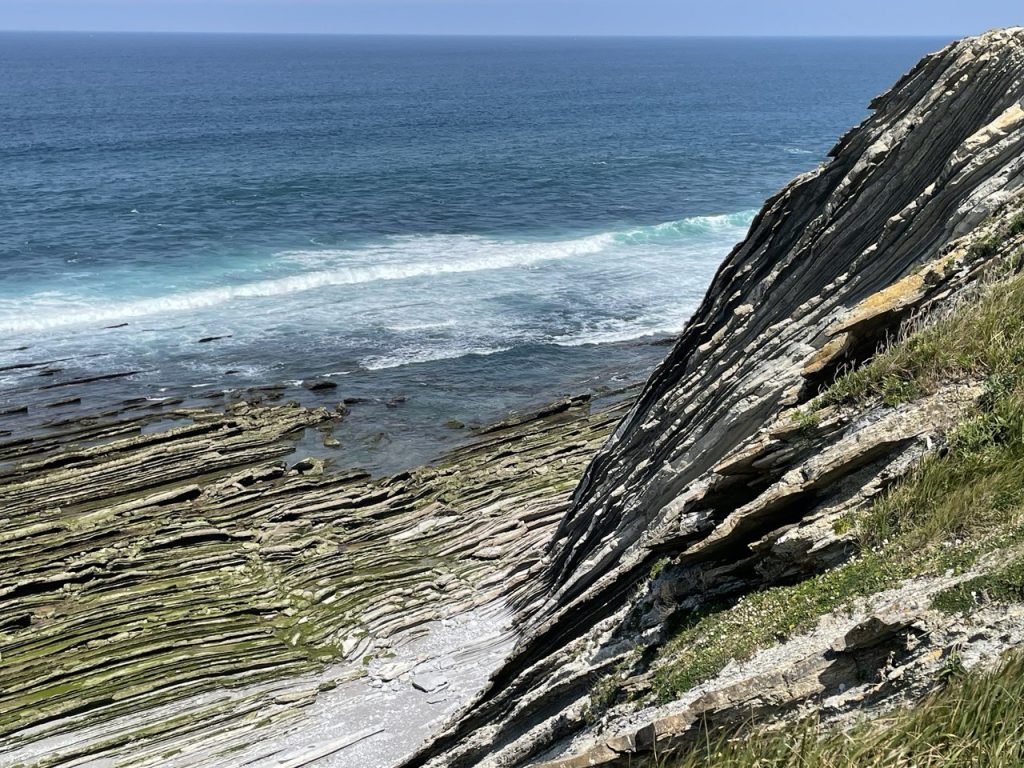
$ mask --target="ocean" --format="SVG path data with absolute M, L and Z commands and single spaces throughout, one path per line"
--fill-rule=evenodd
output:
M 352 402 L 337 460 L 383 471 L 425 460 L 466 436 L 452 425 L 482 423 L 571 394 L 624 386 L 646 377 L 700 300 L 716 268 L 769 194 L 822 161 L 840 135 L 867 115 L 867 103 L 924 54 L 945 42 L 932 39 L 666 39 L 394 37 L 0 33 L 0 413 L 27 406 L 34 425 L 142 397 L 197 402 L 211 393 L 278 384 L 303 402 Z M 68 381 L 132 372 L 93 384 L 83 401 L 47 410 L 39 400 L 39 376 Z M 325 380 L 338 387 L 309 392 L 308 384 Z

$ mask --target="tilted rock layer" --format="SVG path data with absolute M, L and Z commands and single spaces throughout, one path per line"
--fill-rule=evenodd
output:
M 827 567 L 848 556 L 848 545 L 824 522 L 857 507 L 914 462 L 978 394 L 962 387 L 910 407 L 864 414 L 826 413 L 808 434 L 797 434 L 791 409 L 812 399 L 841 369 L 864 362 L 909 316 L 954 303 L 975 285 L 987 266 L 971 247 L 996 217 L 1020 208 L 1024 171 L 1024 29 L 1016 28 L 961 41 L 927 57 L 871 105 L 875 114 L 840 140 L 824 165 L 798 178 L 765 204 L 744 240 L 728 257 L 677 344 L 586 472 L 549 548 L 543 582 L 523 618 L 524 635 L 511 659 L 470 709 L 413 762 L 455 766 L 525 764 L 582 727 L 585 704 L 593 683 L 622 659 L 622 646 L 660 615 Z M 652 565 L 665 554 L 674 557 L 672 584 L 652 579 Z M 596 752 L 578 764 L 603 762 Z
M 187 410 L 155 416 L 143 402 L 87 418 L 54 421 L 44 437 L 6 434 L 0 472 L 0 764 L 234 765 L 253 749 L 266 764 L 290 760 L 279 739 L 329 687 L 367 676 L 367 664 L 383 665 L 397 641 L 468 609 L 510 603 L 520 610 L 518 646 L 484 692 L 409 764 L 444 766 L 547 764 L 560 767 L 628 764 L 633 755 L 685 743 L 697 724 L 814 707 L 837 720 L 860 706 L 926 690 L 947 649 L 971 637 L 976 657 L 1024 639 L 1024 612 L 981 610 L 967 624 L 931 610 L 929 598 L 970 575 L 938 575 L 886 588 L 846 615 L 825 616 L 817 626 L 703 679 L 677 700 L 593 725 L 603 682 L 617 679 L 628 692 L 651 690 L 651 671 L 636 663 L 638 652 L 664 649 L 672 624 L 697 610 L 835 569 L 857 550 L 851 534 L 838 524 L 901 478 L 975 407 L 980 382 L 952 381 L 907 403 L 817 407 L 808 403 L 844 369 L 860 365 L 909 318 L 937 316 L 970 296 L 986 275 L 1024 249 L 1024 225 L 987 247 L 1002 221 L 1024 209 L 1024 28 L 961 41 L 927 58 L 872 105 L 876 113 L 838 143 L 827 162 L 772 197 L 717 274 L 706 299 L 637 400 L 590 413 L 584 400 L 570 398 L 530 417 L 496 425 L 434 466 L 384 479 L 326 471 L 320 460 L 292 461 L 297 439 L 310 430 L 326 441 L 344 411 L 240 401 L 220 412 Z M 290 766 L 313 761 L 355 734 L 340 734 Z M 19 418 L 26 405 L 0 415 Z

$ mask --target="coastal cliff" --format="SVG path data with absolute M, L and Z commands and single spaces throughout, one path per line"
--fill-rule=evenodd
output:
M 1024 29 L 1009 29 L 958 42 L 926 58 L 871 105 L 874 114 L 840 140 L 825 163 L 770 198 L 719 271 L 704 301 L 633 407 L 590 465 L 558 527 L 522 619 L 523 638 L 474 706 L 414 762 L 441 765 L 516 765 L 539 759 L 560 766 L 618 764 L 683 743 L 710 719 L 726 724 L 829 704 L 833 716 L 895 696 L 901 686 L 882 684 L 899 657 L 906 691 L 925 691 L 930 669 L 969 633 L 937 618 L 928 599 L 985 561 L 976 551 L 951 570 L 922 559 L 918 570 L 894 568 L 867 590 L 852 587 L 798 620 L 785 612 L 759 643 L 746 638 L 757 615 L 736 623 L 728 615 L 782 587 L 781 600 L 808 598 L 796 587 L 874 557 L 861 521 L 902 488 L 909 494 L 921 460 L 956 443 L 947 436 L 976 415 L 988 381 L 1016 373 L 997 369 L 993 359 L 952 361 L 922 375 L 912 354 L 900 369 L 880 370 L 906 346 L 955 325 L 976 340 L 986 334 L 1012 337 L 1013 328 L 969 328 L 997 279 L 1012 282 L 1024 233 Z M 974 642 L 976 655 L 991 657 L 1021 637 L 1020 624 L 994 632 L 1003 643 Z M 717 631 L 734 628 L 733 653 L 701 635 L 717 621 Z M 739 673 L 736 666 L 773 647 L 776 658 Z M 949 539 L 965 539 L 966 520 L 949 528 Z M 939 536 L 913 549 L 916 554 L 946 542 Z M 841 622 L 830 608 L 853 611 Z M 853 598 L 880 600 L 850 606 Z
M 348 411 L 327 388 L 322 408 L 284 402 L 273 388 L 234 393 L 222 407 L 188 408 L 132 400 L 83 418 L 50 421 L 45 436 L 8 433 L 0 476 L 0 765 L 304 766 L 335 758 L 348 765 L 613 767 L 691 753 L 697 743 L 813 718 L 815 734 L 921 699 L 964 670 L 989 669 L 1024 638 L 1024 224 L 1024 29 L 1008 29 L 957 42 L 927 57 L 871 105 L 872 115 L 840 140 L 825 163 L 770 198 L 725 262 L 675 345 L 642 390 L 610 391 L 601 403 L 577 396 L 485 428 L 433 465 L 383 478 L 333 468 L 300 452 L 309 439 L 325 445 Z M 10 410 L 11 419 L 60 404 L 39 400 Z

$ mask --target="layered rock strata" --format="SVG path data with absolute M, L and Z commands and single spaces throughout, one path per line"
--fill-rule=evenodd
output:
M 864 362 L 911 317 L 947 308 L 969 294 L 995 262 L 1020 249 L 1020 235 L 1010 239 L 999 256 L 973 246 L 1023 205 L 1024 164 L 1024 29 L 1017 28 L 960 41 L 924 59 L 889 91 L 872 102 L 873 115 L 841 139 L 826 162 L 768 200 L 745 238 L 726 260 L 674 349 L 648 382 L 635 405 L 592 461 L 549 548 L 544 567 L 544 588 L 524 616 L 524 635 L 514 654 L 473 707 L 411 765 L 523 765 L 584 727 L 594 682 L 621 668 L 636 645 L 660 643 L 659 628 L 667 617 L 719 600 L 819 571 L 847 559 L 854 548 L 833 530 L 836 517 L 861 507 L 913 464 L 970 405 L 977 392 L 969 383 L 943 391 L 931 400 L 898 409 L 832 410 L 817 414 L 813 428 L 801 429 L 792 414 L 843 371 Z M 652 578 L 652 566 L 668 556 L 672 572 Z
M 977 574 L 972 572 L 957 576 L 916 579 L 861 600 L 849 610 L 828 614 L 811 630 L 763 650 L 750 659 L 730 666 L 712 679 L 695 687 L 674 702 L 611 718 L 605 726 L 555 746 L 534 763 L 539 768 L 580 768 L 636 765 L 638 755 L 671 755 L 674 749 L 691 748 L 718 728 L 730 734 L 758 724 L 762 727 L 778 727 L 801 720 L 814 722 L 819 728 L 842 727 L 864 722 L 867 715 L 914 704 L 933 689 L 952 670 L 995 666 L 1006 652 L 1024 642 L 1024 606 L 981 605 L 967 615 L 950 615 L 933 608 L 934 597 Z M 996 566 L 1002 559 L 983 562 L 982 569 Z
M 977 400 L 980 382 L 960 380 L 898 407 L 879 403 L 819 408 L 811 401 L 839 372 L 859 366 L 910 319 L 924 323 L 970 297 L 987 274 L 1019 265 L 1024 232 L 1001 238 L 999 248 L 979 247 L 1024 206 L 1024 30 L 1012 28 L 956 43 L 925 59 L 872 105 L 875 114 L 839 141 L 828 161 L 772 197 L 719 271 L 701 307 L 634 404 L 590 415 L 581 402 L 567 401 L 530 419 L 499 425 L 438 465 L 380 480 L 290 457 L 301 431 L 331 426 L 338 413 L 285 405 L 239 403 L 222 412 L 187 410 L 170 413 L 178 425 L 150 432 L 146 415 L 68 423 L 38 440 L 7 433 L 0 491 L 0 752 L 44 765 L 108 762 L 232 764 L 233 754 L 290 765 L 313 761 L 275 751 L 272 734 L 325 692 L 323 669 L 342 660 L 390 682 L 412 671 L 386 659 L 395 637 L 412 638 L 433 623 L 507 598 L 519 612 L 516 650 L 475 701 L 408 765 L 621 765 L 692 738 L 697 720 L 732 723 L 754 711 L 771 717 L 813 708 L 835 717 L 925 690 L 949 648 L 979 636 L 978 658 L 1020 640 L 1022 621 L 1013 611 L 979 610 L 968 625 L 930 610 L 928 599 L 962 577 L 940 576 L 900 584 L 859 604 L 853 613 L 826 615 L 813 630 L 713 675 L 673 703 L 594 720 L 597 684 L 610 678 L 643 695 L 652 672 L 637 660 L 665 645 L 669 627 L 697 611 L 774 585 L 795 583 L 848 561 L 857 546 L 838 521 L 862 509 L 936 447 Z M 326 740 L 320 754 L 374 736 L 362 730 Z M 442 685 L 424 675 L 420 691 Z
M 101 420 L 84 444 L 56 444 L 0 471 L 0 765 L 15 757 L 41 765 L 80 764 L 161 754 L 186 736 L 194 741 L 182 764 L 227 765 L 244 745 L 265 742 L 264 759 L 273 762 L 275 728 L 317 697 L 316 673 L 331 664 L 349 661 L 348 677 L 364 675 L 391 652 L 393 639 L 415 637 L 433 622 L 502 600 L 526 581 L 586 462 L 625 410 L 627 400 L 591 414 L 587 397 L 564 400 L 538 412 L 491 426 L 435 466 L 377 480 L 356 471 L 325 471 L 324 462 L 291 456 L 302 431 L 333 425 L 340 413 L 285 404 L 235 403 L 224 411 L 188 410 L 173 412 L 173 424 L 146 429 L 133 414 Z M 300 679 L 307 679 L 305 695 L 288 697 Z M 69 433 L 79 439 L 87 424 Z

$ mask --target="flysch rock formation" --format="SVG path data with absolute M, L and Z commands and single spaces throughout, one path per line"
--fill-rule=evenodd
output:
M 720 600 L 810 575 L 850 558 L 853 548 L 834 521 L 866 505 L 938 443 L 978 396 L 977 382 L 960 383 L 902 407 L 827 408 L 802 429 L 793 416 L 841 372 L 863 363 L 910 318 L 946 310 L 974 291 L 998 256 L 970 246 L 1024 205 L 1024 29 L 1014 27 L 957 42 L 927 57 L 870 105 L 874 114 L 842 138 L 819 168 L 798 178 L 765 203 L 745 238 L 722 264 L 703 302 L 616 431 L 591 462 L 549 546 L 540 579 L 522 614 L 516 650 L 476 701 L 407 766 L 621 765 L 678 742 L 712 711 L 724 722 L 829 701 L 837 713 L 864 700 L 850 691 L 872 679 L 879 700 L 900 687 L 878 684 L 899 667 L 920 686 L 947 646 L 971 632 L 936 619 L 924 597 L 943 584 L 913 584 L 860 608 L 853 618 L 828 620 L 815 633 L 722 674 L 676 703 L 591 728 L 587 716 L 596 682 L 627 669 L 637 647 L 657 646 L 667 619 Z M 988 633 L 1005 646 L 1020 638 L 1019 627 Z M 1020 235 L 1004 247 L 1020 250 Z
M 775 644 L 724 667 L 668 703 L 645 698 L 653 672 L 638 660 L 666 645 L 672 626 L 696 611 L 841 567 L 857 554 L 853 535 L 838 522 L 865 508 L 934 450 L 979 399 L 981 381 L 954 381 L 909 402 L 817 405 L 814 398 L 841 372 L 864 363 L 909 321 L 925 323 L 972 297 L 991 273 L 1024 250 L 1024 231 L 1000 239 L 999 248 L 977 248 L 1024 208 L 1024 29 L 1009 29 L 955 43 L 925 59 L 872 105 L 874 114 L 840 140 L 827 161 L 768 200 L 743 242 L 730 254 L 674 348 L 639 394 L 599 409 L 578 398 L 490 427 L 434 465 L 380 479 L 294 454 L 305 433 L 329 437 L 344 413 L 257 396 L 216 409 L 133 401 L 89 413 L 88 380 L 58 381 L 60 400 L 20 403 L 0 413 L 0 765 L 322 766 L 625 765 L 689 742 L 701 725 L 745 723 L 810 713 L 835 722 L 923 694 L 955 647 L 965 663 L 983 663 L 1024 638 L 1021 609 L 982 605 L 968 617 L 934 611 L 930 598 L 994 566 L 984 558 L 966 572 L 930 574 L 887 587 Z M 600 712 L 598 690 L 609 680 L 644 704 Z M 59 415 L 32 434 L 19 425 L 50 408 Z
M 504 602 L 532 580 L 537 561 L 587 462 L 625 411 L 636 390 L 627 390 L 592 408 L 588 397 L 569 398 L 480 430 L 469 444 L 430 466 L 378 480 L 358 471 L 333 471 L 321 460 L 292 455 L 304 431 L 336 427 L 345 409 L 305 408 L 296 403 L 237 401 L 223 410 L 184 409 L 146 417 L 131 409 L 63 423 L 38 440 L 20 440 L 6 455 L 14 461 L 0 469 L 0 765 L 307 765 L 382 765 L 395 762 L 429 735 L 426 725 L 474 693 L 508 648 Z M 364 741 L 375 759 L 332 760 Z

